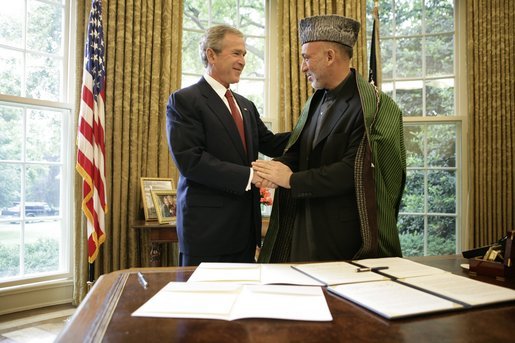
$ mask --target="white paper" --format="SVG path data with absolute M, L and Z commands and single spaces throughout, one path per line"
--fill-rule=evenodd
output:
M 260 264 L 228 263 L 204 263 L 199 265 L 187 281 L 190 282 L 230 282 L 244 284 L 284 284 L 314 286 L 319 286 L 323 284 L 295 270 L 289 264 Z
M 256 285 L 243 285 L 231 283 L 212 283 L 208 282 L 196 283 L 171 282 L 161 290 L 132 314 L 132 316 L 182 318 L 196 318 L 230 320 L 246 318 L 269 318 L 314 321 L 331 321 L 332 317 L 322 291 L 320 287 L 302 286 Z
M 393 281 L 376 281 L 378 282 L 357 283 L 332 286 L 327 289 L 384 317 L 391 319 L 432 312 L 450 310 L 462 308 L 462 306 L 458 304 L 406 286 Z
M 440 274 L 443 273 L 449 273 L 441 269 L 429 266 L 409 260 L 397 257 L 391 257 L 387 258 L 365 259 L 353 261 L 366 267 L 381 267 L 385 266 L 389 268 L 380 272 L 396 278 L 405 278 L 419 276 Z
M 403 280 L 403 282 L 434 292 L 465 303 L 472 306 L 488 304 L 506 301 L 515 300 L 515 290 L 490 284 L 452 274 L 442 274 L 418 277 Z
M 358 267 L 346 262 L 326 262 L 322 263 L 312 263 L 295 265 L 295 268 L 311 276 L 327 285 L 332 285 L 348 283 L 362 282 L 386 280 L 389 278 L 373 272 L 358 272 L 356 271 Z

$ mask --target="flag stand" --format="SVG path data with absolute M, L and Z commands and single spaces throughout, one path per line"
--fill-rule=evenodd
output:
M 89 293 L 94 284 L 94 263 L 90 263 L 89 265 L 88 272 L 88 281 L 86 282 L 87 288 L 86 293 Z

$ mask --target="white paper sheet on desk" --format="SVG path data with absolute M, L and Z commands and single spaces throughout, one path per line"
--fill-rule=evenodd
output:
M 366 267 L 381 267 L 385 266 L 389 268 L 385 270 L 381 270 L 381 272 L 396 278 L 404 278 L 420 276 L 440 274 L 443 273 L 449 273 L 441 269 L 429 266 L 406 259 L 397 257 L 389 257 L 387 258 L 381 258 L 357 260 L 355 262 Z
M 462 302 L 472 306 L 482 305 L 515 300 L 515 290 L 486 283 L 456 275 L 448 273 L 446 274 L 441 274 L 418 277 L 411 278 L 401 281 L 418 287 Z
M 296 285 L 319 286 L 324 284 L 318 281 L 293 269 L 287 264 L 262 264 L 228 263 L 207 263 L 203 262 L 198 266 L 188 280 L 188 282 L 231 282 L 245 284 L 287 284 Z
M 338 284 L 362 282 L 386 280 L 389 278 L 373 272 L 357 272 L 357 266 L 351 264 L 346 262 L 325 262 L 321 263 L 311 263 L 295 265 L 294 268 L 298 269 L 301 272 L 309 275 L 327 285 L 334 285 Z
M 393 281 L 379 281 L 375 282 L 359 283 L 332 286 L 328 288 L 329 291 L 358 304 L 384 317 L 389 319 L 405 317 L 420 314 L 451 310 L 463 308 L 463 306 L 454 302 L 409 287 Z
M 211 283 L 207 282 L 199 283 L 170 282 L 161 290 L 131 315 L 134 316 L 180 318 L 195 318 L 229 320 L 248 318 L 268 318 L 313 321 L 331 321 L 332 317 L 322 291 L 321 287 L 272 285 L 245 285 L 230 283 Z

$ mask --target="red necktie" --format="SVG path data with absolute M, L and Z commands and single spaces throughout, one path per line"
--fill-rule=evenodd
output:
M 236 124 L 241 139 L 245 150 L 246 150 L 246 143 L 244 129 L 242 116 L 240 114 L 237 107 L 232 94 L 230 90 L 227 90 L 225 94 L 226 99 L 227 98 L 231 112 L 231 114 Z

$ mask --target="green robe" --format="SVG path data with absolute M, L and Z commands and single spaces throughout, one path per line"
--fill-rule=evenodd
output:
M 355 187 L 360 219 L 362 246 L 353 258 L 366 258 L 392 256 L 402 256 L 397 227 L 397 218 L 406 178 L 406 158 L 403 133 L 402 113 L 392 99 L 367 82 L 355 72 L 357 85 L 363 111 L 365 124 L 365 133 L 357 152 L 354 167 Z M 287 189 L 277 188 L 269 226 L 258 261 L 264 263 L 288 262 L 294 227 L 296 201 Z M 285 150 L 286 151 L 297 141 L 307 121 L 311 98 L 309 98 L 304 107 Z

